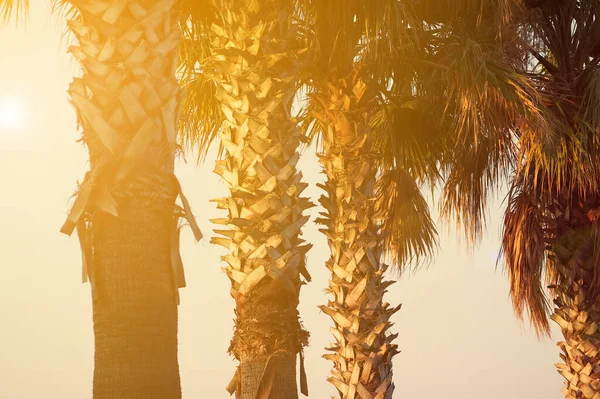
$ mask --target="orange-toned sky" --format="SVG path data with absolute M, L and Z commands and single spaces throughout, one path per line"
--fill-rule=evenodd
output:
M 49 2 L 35 1 L 27 29 L 0 29 L 0 399 L 60 398 L 65 399 L 91 398 L 93 342 L 89 285 L 80 284 L 80 255 L 77 240 L 58 234 L 76 184 L 87 169 L 86 151 L 78 142 L 74 113 L 67 101 L 66 89 L 76 69 L 60 39 L 59 16 L 50 16 Z M 470 255 L 458 246 L 456 237 L 442 228 L 440 252 L 429 269 L 403 278 L 391 288 L 386 301 L 405 304 L 394 320 L 401 353 L 395 359 L 395 398 L 448 399 L 560 399 L 561 380 L 553 366 L 560 358 L 552 340 L 537 341 L 532 329 L 514 320 L 509 300 L 507 279 L 501 269 L 495 270 L 495 259 L 499 243 L 500 201 L 495 201 L 491 214 L 488 238 Z M 184 398 L 228 398 L 224 389 L 234 370 L 234 361 L 225 353 L 232 330 L 233 313 L 227 277 L 220 271 L 222 250 L 204 241 L 196 245 L 188 231 L 181 244 L 189 286 L 181 291 L 180 324 L 180 363 Z M 306 239 L 315 245 L 309 255 L 308 266 L 315 280 L 302 291 L 301 315 L 312 336 L 306 359 L 311 397 L 322 398 L 333 395 L 334 389 L 325 381 L 331 364 L 319 357 L 329 342 L 329 319 L 316 308 L 326 301 L 324 291 L 328 277 L 324 264 L 329 255 L 325 240 L 312 221 L 304 230 Z M 225 188 L 211 171 L 214 158 L 210 156 L 204 168 L 180 162 L 177 171 L 205 236 L 209 236 L 212 227 L 208 220 L 220 214 L 208 200 L 225 194 Z M 321 192 L 314 185 L 323 178 L 314 155 L 307 153 L 299 164 L 311 186 L 306 192 L 316 201 Z M 3 116 L 9 108 L 20 108 L 24 117 L 12 127 Z M 553 338 L 558 339 L 561 335 L 554 329 Z

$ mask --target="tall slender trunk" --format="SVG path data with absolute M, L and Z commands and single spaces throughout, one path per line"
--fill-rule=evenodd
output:
M 84 281 L 89 276 L 92 286 L 95 347 L 93 399 L 181 399 L 181 392 L 177 354 L 177 288 L 185 285 L 178 250 L 178 235 L 175 200 L 181 189 L 173 174 L 174 166 L 176 123 L 180 92 L 175 76 L 177 49 L 180 38 L 178 22 L 179 0 L 102 1 L 70 0 L 80 14 L 67 24 L 79 41 L 69 49 L 82 66 L 83 76 L 72 81 L 69 93 L 83 129 L 83 138 L 89 148 L 91 168 L 79 189 L 77 198 L 62 231 L 69 234 L 77 227 L 84 256 Z
M 297 398 L 295 357 L 307 343 L 308 333 L 301 328 L 297 309 L 302 275 L 307 280 L 311 279 L 305 267 L 305 255 L 310 247 L 299 238 L 300 230 L 309 218 L 301 214 L 311 204 L 300 196 L 306 185 L 296 167 L 299 157 L 300 131 L 290 114 L 300 67 L 297 50 L 296 33 L 290 22 L 293 6 L 292 1 L 270 0 L 222 0 L 217 2 L 217 9 L 222 15 L 220 26 L 213 25 L 212 59 L 215 70 L 214 78 L 218 85 L 217 96 L 226 118 L 220 137 L 227 156 L 216 163 L 216 172 L 226 180 L 230 189 L 230 197 L 217 200 L 219 208 L 229 210 L 229 217 L 214 221 L 227 227 L 216 232 L 225 237 L 213 237 L 213 242 L 223 245 L 232 252 L 223 258 L 228 264 L 225 270 L 232 283 L 231 293 L 236 302 L 235 332 L 229 350 L 240 362 L 240 367 L 228 389 L 244 399 L 267 398 Z
M 600 293 L 594 291 L 598 277 L 598 249 L 597 224 L 598 215 L 595 207 L 579 203 L 578 205 L 562 206 L 557 214 L 557 238 L 552 247 L 556 269 L 555 308 L 552 318 L 561 328 L 564 340 L 558 343 L 562 351 L 561 357 L 564 363 L 556 364 L 558 371 L 566 380 L 562 391 L 566 399 L 600 399 Z
M 353 73 L 346 79 L 332 80 L 326 92 L 318 94 L 322 96 L 322 102 L 328 106 L 323 120 L 328 126 L 323 140 L 324 154 L 320 157 L 328 178 L 324 187 L 326 195 L 321 197 L 321 203 L 327 211 L 325 218 L 318 220 L 327 227 L 323 231 L 328 238 L 331 255 L 326 267 L 332 272 L 328 290 L 333 297 L 322 310 L 333 319 L 335 326 L 332 330 L 336 343 L 324 357 L 334 362 L 333 376 L 328 379 L 337 389 L 342 399 L 391 399 L 394 389 L 392 378 L 392 358 L 397 352 L 397 346 L 391 343 L 396 336 L 389 334 L 390 318 L 400 307 L 391 308 L 383 299 L 386 288 L 394 282 L 383 280 L 387 266 L 381 262 L 382 242 L 378 226 L 374 223 L 376 170 L 374 155 L 369 152 L 368 143 L 369 137 L 362 109 L 358 107 L 365 88 L 364 83 L 357 79 L 357 74 Z

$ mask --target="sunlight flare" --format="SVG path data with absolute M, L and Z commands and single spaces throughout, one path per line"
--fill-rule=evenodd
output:
M 5 132 L 15 132 L 20 131 L 23 129 L 25 122 L 24 113 L 24 106 L 22 102 L 16 99 L 0 99 L 0 133 Z

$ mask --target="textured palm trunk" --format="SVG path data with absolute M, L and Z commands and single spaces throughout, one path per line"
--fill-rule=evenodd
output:
M 328 91 L 321 94 L 323 104 L 328 104 L 322 117 L 328 128 L 323 141 L 324 152 L 320 159 L 328 176 L 324 189 L 326 193 L 320 200 L 327 212 L 320 222 L 327 227 L 322 230 L 328 239 L 332 255 L 326 266 L 331 272 L 329 291 L 333 298 L 322 310 L 332 318 L 335 326 L 331 331 L 336 341 L 325 357 L 334 363 L 333 375 L 328 379 L 337 389 L 341 399 L 391 399 L 394 389 L 392 378 L 392 358 L 397 352 L 397 346 L 391 343 L 396 335 L 389 335 L 390 318 L 400 307 L 393 308 L 383 300 L 386 288 L 394 282 L 383 280 L 387 266 L 380 261 L 382 253 L 381 240 L 378 227 L 375 223 L 375 195 L 376 169 L 373 157 L 367 147 L 368 131 L 361 119 L 363 110 L 357 109 L 365 89 L 365 84 L 353 76 L 328 85 Z
M 178 250 L 178 234 L 175 201 L 180 189 L 174 174 L 175 135 L 180 89 L 175 78 L 177 48 L 181 36 L 177 22 L 179 0 L 93 0 L 70 0 L 80 14 L 67 24 L 79 42 L 69 50 L 82 66 L 83 75 L 72 82 L 69 92 L 90 153 L 90 170 L 79 188 L 75 202 L 62 231 L 68 234 L 77 228 L 83 252 L 84 282 L 89 276 L 92 286 L 95 351 L 93 399 L 181 399 L 177 351 L 177 320 L 178 288 L 185 285 Z
M 169 246 L 169 227 L 165 217 L 166 209 L 154 211 L 136 206 L 122 207 L 119 217 L 97 217 L 92 220 L 95 245 L 93 301 L 93 314 L 95 341 L 95 360 L 93 394 L 94 399 L 122 398 L 126 399 L 141 398 L 181 398 L 180 378 L 177 357 L 177 306 L 172 279 Z
M 307 280 L 311 279 L 305 268 L 305 255 L 309 248 L 299 237 L 301 229 L 308 219 L 301 213 L 311 205 L 301 194 L 306 186 L 296 168 L 299 157 L 300 132 L 290 113 L 300 66 L 295 42 L 296 32 L 291 26 L 292 2 L 277 0 L 217 0 L 217 10 L 223 14 L 220 24 L 212 26 L 212 59 L 214 67 L 214 78 L 218 85 L 217 98 L 226 117 L 220 136 L 227 155 L 217 163 L 215 171 L 229 184 L 230 196 L 216 201 L 219 208 L 228 210 L 229 217 L 213 221 L 225 226 L 212 241 L 232 251 L 224 259 L 228 265 L 224 269 L 232 283 L 231 293 L 236 303 L 235 331 L 229 350 L 241 363 L 228 391 L 244 399 L 291 399 L 297 397 L 295 358 L 307 343 L 308 333 L 301 328 L 297 309 L 302 275 Z M 306 391 L 305 382 L 302 378 L 302 392 Z
M 557 214 L 557 241 L 552 245 L 553 259 L 556 264 L 558 283 L 555 289 L 555 310 L 552 318 L 560 327 L 565 340 L 558 343 L 562 351 L 561 357 L 564 363 L 556 364 L 558 371 L 566 380 L 562 391 L 566 399 L 600 399 L 600 333 L 599 329 L 600 319 L 600 293 L 594 292 L 592 287 L 600 276 L 597 275 L 598 261 L 598 239 L 594 230 L 599 215 L 595 209 L 580 203 L 578 206 L 562 207 Z

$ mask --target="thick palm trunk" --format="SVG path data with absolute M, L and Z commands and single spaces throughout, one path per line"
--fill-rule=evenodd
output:
M 392 342 L 396 335 L 389 335 L 390 318 L 400 307 L 393 308 L 382 300 L 387 287 L 394 282 L 384 280 L 385 264 L 381 263 L 381 238 L 378 227 L 374 224 L 376 169 L 374 160 L 367 147 L 367 130 L 362 122 L 362 110 L 358 108 L 364 89 L 364 84 L 353 76 L 328 85 L 327 93 L 321 93 L 322 103 L 328 105 L 323 121 L 329 125 L 324 140 L 324 153 L 320 158 L 328 176 L 325 186 L 326 195 L 320 201 L 327 211 L 325 219 L 320 221 L 327 227 L 323 232 L 328 238 L 332 256 L 326 265 L 332 274 L 328 289 L 333 298 L 322 310 L 333 319 L 335 326 L 332 330 L 336 343 L 329 349 L 332 353 L 324 356 L 334 362 L 333 376 L 329 378 L 342 399 L 391 399 L 394 388 L 392 380 L 392 358 L 397 352 L 397 347 Z
M 178 0 L 101 1 L 70 0 L 81 14 L 67 24 L 80 43 L 69 50 L 82 65 L 83 77 L 74 79 L 69 92 L 83 130 L 83 138 L 89 148 L 91 169 L 80 187 L 76 200 L 62 231 L 69 234 L 77 227 L 84 255 L 84 280 L 89 276 L 92 284 L 95 351 L 93 399 L 181 399 L 181 392 L 177 356 L 177 288 L 184 285 L 179 255 L 175 206 L 179 185 L 174 176 L 175 132 L 180 90 L 175 78 L 176 56 L 180 33 L 177 21 Z
M 95 340 L 95 361 L 93 398 L 140 398 L 181 398 L 181 393 L 177 355 L 177 306 L 172 279 L 169 245 L 169 226 L 164 214 L 135 206 L 123 206 L 118 218 L 109 215 L 92 219 L 95 244 L 93 302 L 93 313 Z
M 229 210 L 229 217 L 215 221 L 227 227 L 223 230 L 215 230 L 226 238 L 212 238 L 232 252 L 223 258 L 229 265 L 224 269 L 232 283 L 231 293 L 236 302 L 235 332 L 229 350 L 241 362 L 236 377 L 228 389 L 244 399 L 267 398 L 297 398 L 295 357 L 307 343 L 308 333 L 301 328 L 297 309 L 302 275 L 308 280 L 309 276 L 305 268 L 305 255 L 309 247 L 298 236 L 307 219 L 301 213 L 309 207 L 309 201 L 299 196 L 306 186 L 296 168 L 300 133 L 290 114 L 299 68 L 298 55 L 295 49 L 295 31 L 291 28 L 290 17 L 293 10 L 292 2 L 277 0 L 223 0 L 217 2 L 217 10 L 223 14 L 221 24 L 213 26 L 212 57 L 215 69 L 214 78 L 218 85 L 217 95 L 226 118 L 221 134 L 222 144 L 226 151 L 226 157 L 217 163 L 216 172 L 226 180 L 230 189 L 230 197 L 217 200 L 219 208 Z
M 566 399 L 600 399 L 600 330 L 600 293 L 594 292 L 593 287 L 598 278 L 597 273 L 598 253 L 595 222 L 598 216 L 594 208 L 571 205 L 571 207 L 562 207 L 557 218 L 557 240 L 552 246 L 557 273 L 558 283 L 555 289 L 555 312 L 551 317 L 561 328 L 564 338 L 558 345 L 562 350 L 561 357 L 564 363 L 556 364 L 558 371 L 566 380 L 562 391 Z

